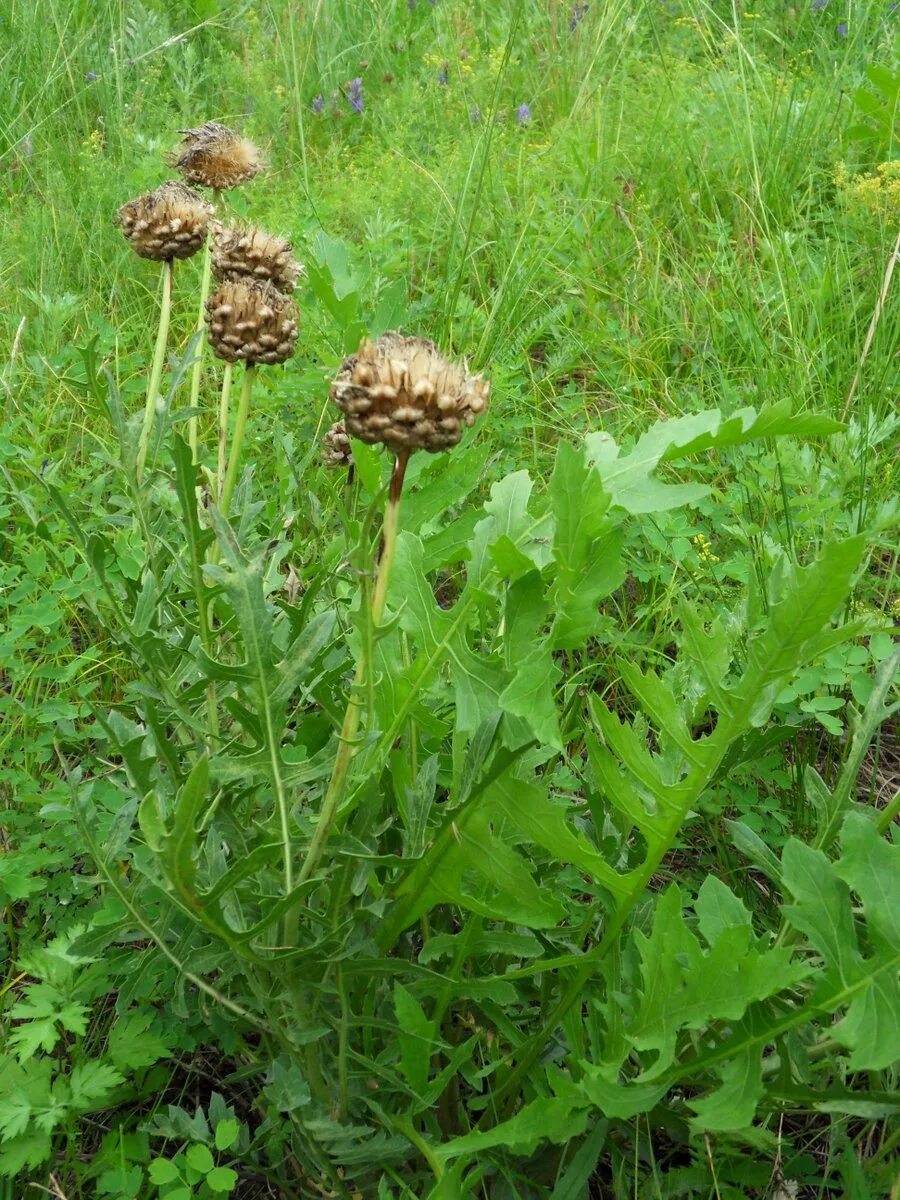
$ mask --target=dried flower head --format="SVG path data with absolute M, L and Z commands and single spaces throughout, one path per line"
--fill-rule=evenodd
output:
M 216 281 L 251 279 L 269 282 L 285 295 L 293 291 L 301 270 L 300 264 L 292 257 L 292 244 L 281 237 L 270 235 L 255 227 L 219 227 L 215 231 L 212 253 L 212 269 Z
M 255 177 L 262 168 L 259 152 L 256 146 L 227 127 L 216 122 L 209 121 L 195 129 L 181 130 L 183 140 L 177 153 L 173 155 L 172 162 L 188 183 L 221 190 L 231 189 Z
M 331 398 L 344 413 L 347 433 L 367 443 L 382 442 L 396 453 L 421 448 L 433 453 L 449 449 L 459 442 L 463 425 L 470 427 L 487 406 L 490 384 L 480 376 L 469 376 L 466 365 L 446 361 L 431 341 L 390 332 L 373 342 L 364 340 L 357 353 L 344 362 L 331 388 Z
M 353 461 L 350 439 L 344 421 L 336 421 L 323 437 L 323 459 L 326 466 L 333 469 L 351 466 Z
M 154 190 L 129 201 L 119 209 L 115 220 L 139 257 L 160 261 L 189 258 L 203 246 L 214 209 L 199 194 L 178 181 L 167 181 Z
M 298 314 L 294 302 L 268 283 L 261 283 L 248 280 L 225 280 L 207 302 L 207 322 L 210 345 L 217 356 L 231 362 L 242 360 L 251 363 L 275 364 L 285 361 L 293 352 L 298 333 Z

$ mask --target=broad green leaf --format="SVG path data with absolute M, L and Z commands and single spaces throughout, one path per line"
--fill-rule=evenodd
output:
M 548 645 L 538 642 L 531 654 L 518 662 L 513 679 L 500 694 L 497 703 L 502 711 L 523 718 L 539 742 L 559 750 L 563 748 L 554 696 L 556 687 L 563 674 L 553 659 Z
M 861 960 L 850 900 L 850 888 L 839 878 L 826 854 L 791 838 L 785 846 L 782 857 L 782 877 L 784 885 L 794 898 L 795 904 L 786 906 L 784 912 L 791 923 L 805 935 L 813 947 L 822 955 L 827 965 L 826 984 L 835 989 L 846 987 L 858 976 Z
M 598 603 L 620 585 L 626 575 L 621 553 L 624 534 L 617 521 L 608 514 L 610 500 L 596 474 L 586 462 L 584 449 L 560 442 L 549 489 L 555 523 L 553 548 L 556 570 L 551 591 L 550 608 L 554 615 L 552 642 L 556 648 L 579 648 L 596 630 L 599 619 Z
M 529 1155 L 544 1139 L 555 1143 L 564 1143 L 583 1134 L 587 1123 L 587 1103 L 582 1110 L 573 1109 L 571 1100 L 553 1097 L 537 1099 L 526 1104 L 516 1116 L 484 1132 L 471 1133 L 445 1143 L 435 1150 L 437 1157 L 444 1162 L 466 1155 L 478 1154 L 489 1149 L 501 1147 L 515 1154 Z
M 163 1158 L 159 1158 L 151 1162 L 148 1173 L 151 1181 L 158 1185 L 166 1184 L 180 1179 L 178 1169 L 173 1161 Z
M 217 1150 L 221 1151 L 229 1149 L 236 1141 L 240 1132 L 240 1125 L 234 1118 L 226 1117 L 219 1121 L 215 1128 L 215 1145 Z
M 757 1048 L 751 1046 L 726 1064 L 722 1072 L 722 1085 L 706 1097 L 688 1102 L 696 1115 L 693 1124 L 706 1131 L 729 1131 L 742 1129 L 751 1125 L 755 1114 L 757 1105 L 763 1093 L 761 1056 Z
M 678 1033 L 683 1030 L 704 1028 L 715 1020 L 739 1021 L 751 1003 L 775 994 L 804 977 L 804 967 L 792 962 L 789 947 L 760 948 L 756 943 L 746 910 L 721 882 L 706 892 L 701 905 L 701 927 L 710 947 L 704 952 L 684 918 L 679 888 L 671 886 L 658 900 L 650 938 L 636 930 L 633 936 L 640 952 L 643 989 L 640 1005 L 627 1035 L 639 1049 L 657 1051 L 657 1059 L 641 1078 L 649 1081 L 666 1071 L 674 1060 Z
M 208 1147 L 201 1143 L 195 1143 L 188 1148 L 185 1155 L 187 1163 L 192 1169 L 204 1174 L 212 1170 L 215 1164 L 214 1158 Z
M 624 893 L 624 881 L 582 834 L 574 829 L 566 820 L 564 809 L 551 801 L 538 785 L 506 774 L 487 789 L 485 800 L 489 812 L 504 817 L 508 827 L 546 850 L 561 862 L 570 862 L 618 897 Z
M 622 1084 L 609 1078 L 603 1069 L 590 1064 L 583 1065 L 583 1074 L 579 1086 L 586 1099 L 606 1117 L 628 1120 L 638 1114 L 652 1110 L 668 1090 L 669 1084 L 647 1083 L 632 1083 Z
M 0 1177 L 16 1177 L 25 1168 L 35 1168 L 48 1159 L 52 1149 L 52 1141 L 49 1133 L 32 1131 L 6 1141 L 0 1147 Z
M 234 1169 L 223 1166 L 216 1166 L 206 1174 L 205 1184 L 215 1193 L 228 1193 L 234 1189 L 238 1181 L 238 1175 Z
M 833 1037 L 851 1050 L 847 1065 L 853 1070 L 880 1070 L 900 1061 L 900 925 L 898 921 L 898 898 L 900 894 L 900 848 L 881 837 L 874 822 L 860 812 L 848 814 L 841 833 L 842 855 L 835 865 L 822 853 L 792 839 L 785 847 L 782 859 L 784 885 L 795 901 L 783 910 L 794 927 L 802 931 L 826 963 L 810 1003 L 812 1008 L 829 1013 L 845 1009 L 845 1017 L 830 1030 Z M 866 951 L 861 950 L 850 889 L 861 899 L 864 922 L 859 926 L 868 944 Z
M 533 486 L 532 480 L 525 470 L 509 474 L 492 486 L 490 497 L 484 506 L 487 516 L 476 526 L 471 548 L 471 560 L 469 568 L 470 585 L 480 586 L 495 565 L 489 549 L 502 539 L 530 561 L 533 568 L 541 569 L 549 561 L 550 551 L 544 539 L 550 523 L 550 517 L 534 519 L 529 513 L 528 508 Z

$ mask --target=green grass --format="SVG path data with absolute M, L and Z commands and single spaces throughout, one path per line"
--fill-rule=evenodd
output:
M 27 1069 L 58 1072 L 52 1151 L 5 1182 L 10 1198 L 31 1182 L 74 1197 L 165 1197 L 144 1171 L 159 1156 L 187 1171 L 189 1144 L 214 1141 L 189 1114 L 241 1127 L 215 1161 L 236 1166 L 240 1196 L 490 1197 L 762 1197 L 781 1171 L 814 1197 L 890 1196 L 896 1066 L 855 1068 L 824 1018 L 766 1045 L 766 1101 L 743 1127 L 700 1133 L 683 1103 L 717 1076 L 690 1074 L 725 1027 L 720 1013 L 679 1033 L 674 1093 L 633 1113 L 571 1099 L 586 1070 L 647 1071 L 647 1052 L 625 1038 L 638 1019 L 639 964 L 667 883 L 680 885 L 692 929 L 704 877 L 722 878 L 753 914 L 756 933 L 825 954 L 728 821 L 738 821 L 777 856 L 800 840 L 830 854 L 861 900 L 847 920 L 877 957 L 877 917 L 828 837 L 811 767 L 833 788 L 849 760 L 852 795 L 887 814 L 878 829 L 887 852 L 896 802 L 896 718 L 878 709 L 862 771 L 848 740 L 888 658 L 897 616 L 898 276 L 876 310 L 899 230 L 900 195 L 849 182 L 897 159 L 895 110 L 881 103 L 878 68 L 896 72 L 898 17 L 889 4 L 592 0 L 585 10 L 549 0 L 371 0 L 9 1 L 0 21 L 0 404 L 0 894 L 5 932 L 0 938 L 0 1093 L 22 1087 L 7 1041 L 36 1019 L 11 1008 L 44 985 L 84 1009 Z M 170 435 L 151 448 L 152 483 L 139 493 L 123 464 L 116 404 L 140 423 L 159 302 L 159 267 L 137 259 L 113 223 L 118 206 L 172 174 L 165 161 L 181 130 L 210 118 L 235 126 L 262 146 L 267 170 L 224 200 L 224 212 L 291 238 L 308 271 L 297 292 L 302 327 L 294 358 L 258 374 L 242 461 L 253 477 L 237 491 L 234 526 L 245 550 L 268 548 L 263 580 L 279 655 L 313 616 L 336 613 L 336 631 L 277 739 L 290 763 L 326 763 L 293 794 L 287 842 L 309 840 L 361 638 L 372 632 L 353 607 L 377 534 L 383 461 L 358 447 L 360 482 L 350 488 L 320 465 L 317 442 L 335 417 L 327 384 L 364 329 L 398 328 L 432 338 L 493 380 L 491 409 L 451 457 L 414 456 L 400 524 L 423 539 L 421 570 L 405 542 L 398 570 L 409 601 L 367 655 L 377 667 L 346 820 L 302 936 L 310 976 L 217 956 L 154 875 L 153 834 L 125 823 L 151 775 L 166 820 L 200 745 L 236 755 L 257 737 L 265 704 L 236 674 L 218 679 L 227 734 L 216 743 L 190 690 L 195 596 L 180 587 L 183 544 Z M 684 606 L 711 621 L 737 672 L 785 578 L 863 531 L 869 556 L 835 603 L 856 626 L 784 675 L 762 731 L 743 729 L 619 922 L 583 865 L 494 815 L 472 838 L 525 862 L 567 915 L 548 928 L 436 900 L 394 944 L 374 950 L 380 922 L 391 928 L 389 863 L 436 844 L 443 810 L 484 772 L 547 786 L 550 809 L 624 873 L 653 860 L 652 844 L 605 801 L 591 746 L 612 744 L 599 705 L 620 715 L 659 763 L 669 752 L 622 662 L 665 673 L 697 741 L 726 722 L 688 662 Z M 656 421 L 781 403 L 846 425 L 830 435 L 763 438 L 662 465 L 639 486 L 705 485 L 688 503 L 629 500 L 628 519 L 591 543 L 580 572 L 622 552 L 623 578 L 600 584 L 592 633 L 541 658 L 542 688 L 505 702 L 502 752 L 463 723 L 452 688 L 472 661 L 472 696 L 496 666 L 495 700 L 553 624 L 554 584 L 546 522 L 570 512 L 551 474 L 601 430 L 628 451 Z M 203 819 L 202 871 L 281 832 L 269 821 L 270 782 L 221 785 Z M 525 470 L 535 483 L 528 517 L 510 504 L 513 550 L 532 557 L 472 584 L 491 487 Z M 427 635 L 447 614 L 416 615 L 417 587 L 425 598 L 472 604 L 460 647 L 417 695 Z M 539 1131 L 442 1160 L 444 1145 L 499 1125 L 519 1106 L 564 1103 L 572 1135 L 553 1137 L 551 1109 L 535 1109 Z M 435 1074 L 470 1035 L 478 1047 L 427 1112 L 403 1108 L 423 1082 L 410 1061 L 426 1043 Z M 196 320 L 200 256 L 176 267 L 170 354 L 184 356 Z M 235 599 L 211 602 L 222 661 L 232 670 L 252 643 Z M 102 1059 L 122 1079 L 78 1111 L 68 1099 L 74 1070 Z M 201 393 L 203 462 L 213 468 L 220 365 L 206 362 Z M 123 916 L 118 888 L 151 879 L 123 944 L 102 933 Z M 768 1021 L 803 1003 L 795 980 L 788 1000 L 759 999 Z M 84 963 L 54 960 L 57 937 L 81 937 Z M 602 956 L 590 978 L 569 960 L 596 942 Z M 220 531 L 221 580 L 244 579 Z M 146 1049 L 146 1062 L 112 1053 L 116 1038 Z M 273 903 L 279 891 L 279 862 L 258 886 Z M 214 996 L 230 996 L 252 1020 L 225 1015 Z M 361 78 L 365 111 L 353 112 L 345 94 Z M 515 1003 L 489 986 L 513 971 Z M 522 1081 L 513 1067 L 537 1046 Z

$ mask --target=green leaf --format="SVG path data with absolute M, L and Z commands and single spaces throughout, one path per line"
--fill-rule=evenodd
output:
M 658 900 L 650 938 L 636 930 L 633 936 L 640 952 L 643 989 L 640 1005 L 627 1036 L 641 1050 L 657 1050 L 658 1058 L 641 1079 L 648 1081 L 663 1073 L 674 1061 L 678 1031 L 703 1028 L 715 1020 L 739 1020 L 752 1002 L 774 995 L 804 976 L 803 966 L 791 962 L 790 948 L 760 949 L 756 944 L 747 912 L 724 884 L 707 882 L 701 906 L 701 929 L 710 947 L 705 953 L 684 919 L 679 888 L 669 887 Z
M 571 863 L 619 897 L 625 892 L 624 881 L 581 832 L 576 831 L 566 820 L 564 808 L 550 800 L 543 789 L 535 784 L 507 774 L 499 779 L 487 789 L 485 799 L 488 811 L 505 819 L 508 828 L 517 832 L 546 850 L 559 861 Z
M 604 1116 L 627 1120 L 638 1114 L 652 1110 L 668 1090 L 669 1084 L 647 1083 L 622 1084 L 609 1078 L 605 1069 L 589 1064 L 582 1064 L 584 1070 L 579 1086 L 587 1101 L 598 1108 Z
M 229 1149 L 236 1141 L 240 1132 L 240 1126 L 237 1120 L 233 1118 L 227 1117 L 218 1122 L 215 1128 L 215 1145 L 217 1150 L 221 1151 Z
M 56 987 L 46 983 L 35 983 L 29 987 L 23 999 L 11 1007 L 8 1015 L 13 1019 L 22 1022 L 9 1034 L 9 1044 L 16 1049 L 20 1062 L 26 1061 L 34 1056 L 40 1048 L 50 1053 L 66 1030 L 80 1036 L 85 1034 L 90 1013 L 87 1006 L 67 999 Z
M 485 1132 L 471 1133 L 447 1142 L 435 1149 L 436 1156 L 444 1162 L 466 1155 L 477 1154 L 489 1149 L 501 1147 L 515 1154 L 530 1155 L 541 1141 L 547 1140 L 559 1145 L 583 1134 L 587 1121 L 587 1104 L 581 1110 L 573 1109 L 572 1100 L 553 1097 L 538 1099 L 526 1104 L 516 1116 Z
M 433 1053 L 434 1029 L 432 1023 L 426 1016 L 417 1000 L 398 980 L 394 985 L 394 1006 L 398 1025 L 401 1071 L 412 1089 L 420 1095 L 426 1090 L 430 1068 L 430 1059 Z
M 104 1106 L 109 1097 L 109 1093 L 124 1082 L 124 1077 L 116 1068 L 101 1060 L 87 1060 L 75 1066 L 69 1076 L 68 1081 L 72 1105 L 82 1111 L 91 1111 Z
M 818 436 L 835 432 L 844 427 L 831 417 L 817 414 L 793 414 L 789 401 L 784 401 L 763 407 L 758 413 L 752 408 L 741 409 L 727 418 L 717 409 L 656 423 L 641 436 L 630 453 L 622 457 L 614 441 L 604 432 L 589 434 L 586 440 L 588 458 L 598 473 L 613 505 L 634 514 L 656 512 L 696 502 L 710 491 L 707 487 L 695 484 L 667 485 L 652 477 L 652 473 L 660 463 L 675 460 L 708 450 L 743 444 L 751 440 L 783 435 Z
M 163 1158 L 159 1158 L 152 1161 L 149 1167 L 149 1177 L 152 1182 L 158 1185 L 166 1184 L 180 1179 L 180 1175 L 178 1169 L 173 1161 Z
M 900 1061 L 900 907 L 900 846 L 890 844 L 878 834 L 875 823 L 860 812 L 849 813 L 842 829 L 842 856 L 835 865 L 821 852 L 792 839 L 785 846 L 782 859 L 784 884 L 795 900 L 783 910 L 793 925 L 804 933 L 826 963 L 810 1005 L 828 1013 L 845 1008 L 845 1018 L 829 1030 L 833 1037 L 851 1050 L 847 1065 L 853 1070 L 880 1070 Z M 853 913 L 851 888 L 861 900 L 869 953 L 862 952 Z
M 16 1177 L 25 1168 L 36 1168 L 50 1157 L 52 1149 L 52 1140 L 49 1133 L 33 1131 L 4 1142 L 0 1150 L 0 1177 Z
M 586 1194 L 585 1188 L 591 1178 L 595 1175 L 608 1132 L 608 1123 L 601 1119 L 588 1134 L 569 1162 L 563 1174 L 557 1182 L 548 1200 L 583 1200 Z
M 232 1191 L 238 1182 L 238 1175 L 232 1168 L 221 1166 L 216 1166 L 208 1173 L 205 1181 L 210 1190 L 217 1193 L 226 1193 Z
M 303 1075 L 297 1066 L 286 1056 L 279 1056 L 272 1065 L 272 1081 L 265 1088 L 266 1099 L 280 1112 L 291 1112 L 309 1103 L 311 1098 L 310 1090 Z
M 137 1070 L 151 1065 L 167 1055 L 169 1051 L 169 1043 L 162 1037 L 150 1031 L 149 1027 L 156 1015 L 153 1010 L 141 1010 L 121 1016 L 117 1021 L 110 1032 L 108 1051 L 113 1062 L 121 1071 Z
M 554 697 L 556 685 L 563 674 L 552 658 L 548 645 L 539 642 L 531 653 L 517 664 L 513 679 L 500 694 L 497 702 L 502 711 L 524 719 L 535 736 L 541 743 L 562 751 L 563 747 Z
M 499 696 L 510 675 L 498 659 L 475 654 L 469 647 L 467 629 L 471 606 L 462 598 L 452 609 L 444 610 L 438 605 L 424 575 L 422 542 L 414 535 L 402 533 L 398 538 L 391 578 L 389 600 L 392 607 L 399 606 L 398 623 L 412 640 L 416 651 L 416 658 L 409 673 L 418 688 L 425 689 L 438 679 L 441 666 L 445 663 L 451 664 L 455 700 L 454 711 L 457 731 L 473 733 L 486 717 L 499 709 Z
M 188 1165 L 194 1170 L 204 1174 L 212 1170 L 215 1165 L 215 1160 L 209 1148 L 201 1143 L 195 1143 L 188 1148 L 185 1155 Z
M 762 1074 L 762 1060 L 757 1047 L 750 1047 L 726 1064 L 722 1072 L 722 1085 L 704 1098 L 687 1102 L 697 1115 L 693 1125 L 705 1131 L 732 1131 L 746 1128 L 752 1124 L 757 1105 L 763 1093 Z

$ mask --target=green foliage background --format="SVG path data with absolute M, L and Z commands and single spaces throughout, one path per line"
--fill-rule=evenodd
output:
M 143 1198 L 192 1196 L 589 1197 L 895 1196 L 900 1012 L 896 713 L 898 280 L 878 307 L 899 229 L 897 14 L 890 4 L 507 0 L 279 0 L 271 3 L 9 0 L 0 16 L 0 269 L 6 302 L 0 312 L 0 907 L 0 1196 Z M 140 489 L 133 460 L 157 312 L 157 271 L 135 258 L 112 222 L 119 204 L 160 182 L 179 131 L 208 118 L 239 127 L 265 149 L 267 172 L 225 200 L 227 213 L 289 236 L 305 266 L 296 357 L 259 375 L 232 524 L 196 502 L 199 477 L 182 440 L 201 263 L 178 267 L 167 403 Z M 411 461 L 385 626 L 373 629 L 365 603 L 389 463 L 361 445 L 352 486 L 320 465 L 329 379 L 363 334 L 397 327 L 431 337 L 493 379 L 492 409 L 452 455 Z M 287 891 L 284 862 L 303 862 L 330 773 L 354 662 L 365 644 L 370 662 L 361 739 L 329 852 L 312 877 Z M 207 366 L 202 395 L 206 462 L 212 462 L 218 370 Z M 198 644 L 199 611 L 214 606 L 215 654 Z M 221 737 L 206 722 L 210 687 L 220 701 Z M 365 111 L 353 112 L 346 91 L 360 78 Z

